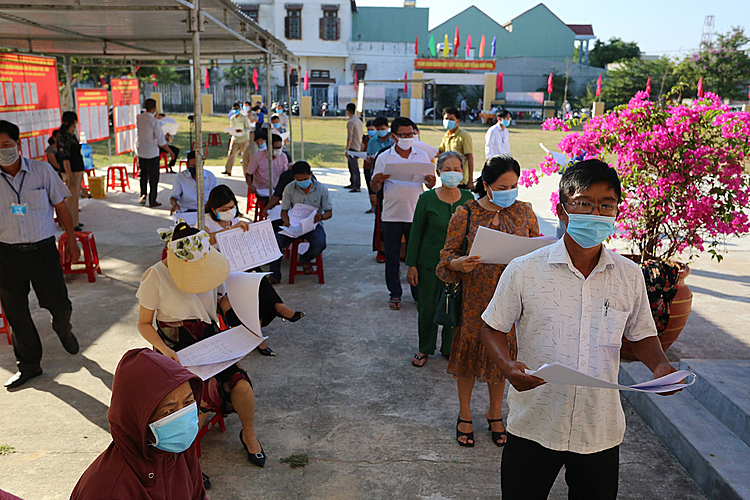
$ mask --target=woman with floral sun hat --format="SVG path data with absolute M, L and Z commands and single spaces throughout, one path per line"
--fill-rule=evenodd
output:
M 228 296 L 218 297 L 217 289 L 229 275 L 229 263 L 210 243 L 208 233 L 191 227 L 181 220 L 173 230 L 159 230 L 159 234 L 168 246 L 167 258 L 150 267 L 143 275 L 136 295 L 140 302 L 138 329 L 141 334 L 155 349 L 179 363 L 178 351 L 186 347 L 218 333 L 218 311 L 219 307 L 225 314 L 232 309 Z M 201 400 L 201 414 L 217 409 L 225 415 L 233 411 L 237 413 L 242 424 L 240 440 L 247 453 L 249 462 L 261 467 L 265 465 L 266 455 L 254 432 L 254 394 L 249 376 L 237 363 L 204 382 Z

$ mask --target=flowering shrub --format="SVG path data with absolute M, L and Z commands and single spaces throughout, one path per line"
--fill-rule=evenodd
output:
M 657 103 L 651 102 L 645 92 L 639 92 L 628 103 L 584 123 L 582 133 L 570 133 L 559 144 L 559 149 L 569 157 L 607 159 L 617 170 L 622 183 L 623 195 L 616 236 L 630 242 L 644 260 L 650 258 L 669 259 L 682 252 L 708 251 L 720 261 L 719 245 L 725 236 L 747 234 L 750 230 L 750 180 L 743 170 L 743 164 L 750 153 L 750 112 L 733 112 L 714 94 L 706 93 L 704 97 L 689 104 L 680 104 L 676 100 L 680 90 L 679 86 Z M 558 171 L 559 167 L 550 154 L 540 165 L 543 176 Z M 544 130 L 569 129 L 568 124 L 552 117 L 543 124 Z M 529 171 L 522 180 L 528 185 L 538 182 L 537 171 Z

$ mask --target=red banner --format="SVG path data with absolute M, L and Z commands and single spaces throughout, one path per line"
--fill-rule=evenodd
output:
M 95 142 L 109 138 L 108 101 L 107 90 L 103 88 L 98 89 L 76 89 L 76 111 L 78 116 L 81 138 L 82 143 L 85 136 L 86 142 Z
M 414 68 L 418 70 L 436 70 L 443 69 L 464 70 L 487 71 L 494 71 L 496 67 L 496 60 L 470 60 L 448 59 L 414 59 Z
M 59 128 L 61 121 L 60 101 L 56 63 L 54 58 L 22 54 L 0 53 L 0 118 L 16 124 L 20 129 L 20 142 L 23 156 L 29 158 L 46 159 L 45 151 L 48 138 L 54 129 Z
M 136 137 L 136 118 L 140 111 L 140 104 L 138 79 L 111 79 L 112 99 L 112 103 L 114 110 L 114 129 L 116 148 L 116 154 L 121 154 L 133 151 Z

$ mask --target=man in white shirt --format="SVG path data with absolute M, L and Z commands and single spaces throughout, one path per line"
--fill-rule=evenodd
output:
M 172 192 L 170 198 L 171 207 L 170 214 L 178 212 L 186 212 L 197 211 L 198 203 L 197 197 L 196 166 L 196 154 L 194 150 L 187 153 L 187 170 L 181 172 L 176 176 Z M 203 204 L 207 200 L 212 189 L 219 185 L 213 173 L 206 169 L 203 170 L 204 182 L 204 193 Z
M 621 187 L 616 171 L 600 160 L 587 160 L 570 167 L 560 180 L 560 202 L 557 206 L 558 217 L 566 223 L 567 233 L 556 243 L 512 261 L 501 276 L 494 296 L 482 316 L 485 323 L 480 333 L 485 349 L 512 386 L 509 390 L 508 440 L 502 457 L 501 480 L 503 498 L 546 499 L 561 467 L 565 466 L 570 498 L 613 500 L 617 497 L 619 452 L 625 429 L 625 419 L 618 390 L 551 384 L 525 373 L 525 369 L 539 369 L 543 364 L 557 362 L 610 382 L 618 382 L 620 342 L 623 336 L 633 343 L 633 351 L 657 378 L 676 371 L 663 353 L 651 312 L 644 279 L 639 266 L 624 257 L 603 248 L 602 242 L 612 234 L 621 198 Z M 515 325 L 518 349 L 517 361 L 511 359 L 506 336 Z
M 409 118 L 400 117 L 395 119 L 391 125 L 391 136 L 394 146 L 380 153 L 376 159 L 370 188 L 376 193 L 383 189 L 382 227 L 385 253 L 385 272 L 386 284 L 390 293 L 389 307 L 396 310 L 400 309 L 402 291 L 399 265 L 402 237 L 408 242 L 411 225 L 418 198 L 423 191 L 423 185 L 419 183 L 391 180 L 390 176 L 383 173 L 386 165 L 397 163 L 430 163 L 430 157 L 423 151 L 414 147 L 415 125 Z M 434 187 L 437 178 L 433 175 L 425 176 L 424 184 L 429 189 Z M 417 300 L 416 287 L 411 287 L 412 297 Z
M 468 121 L 467 120 L 467 116 L 468 106 L 467 102 L 465 98 L 462 98 L 461 102 L 460 103 L 460 109 L 461 113 L 460 120 L 464 122 Z
M 155 117 L 156 111 L 156 101 L 152 99 L 146 99 L 144 105 L 146 112 L 139 114 L 136 118 L 136 134 L 135 151 L 139 163 L 141 195 L 139 203 L 145 206 L 148 195 L 149 207 L 155 208 L 161 205 L 157 200 L 159 176 L 159 168 L 160 150 L 167 152 L 171 159 L 177 158 L 175 154 L 168 146 L 161 124 Z M 147 192 L 150 186 L 150 194 Z
M 502 109 L 497 112 L 497 120 L 496 124 L 489 128 L 485 136 L 485 154 L 486 158 L 502 154 L 510 155 L 509 134 L 508 127 L 511 122 L 511 116 L 509 111 Z
M 231 136 L 228 155 L 225 165 L 224 175 L 230 176 L 232 172 L 233 167 L 236 157 L 244 151 L 250 140 L 250 133 L 254 130 L 247 116 L 240 113 L 240 102 L 235 102 L 231 111 L 229 119 L 230 124 L 229 127 L 233 132 Z

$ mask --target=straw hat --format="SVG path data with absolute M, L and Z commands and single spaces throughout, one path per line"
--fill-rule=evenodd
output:
M 209 236 L 204 230 L 195 234 L 177 239 L 173 239 L 173 232 L 188 227 L 183 221 L 179 221 L 173 230 L 163 229 L 158 230 L 160 236 L 168 246 L 167 263 L 170 274 L 176 285 L 183 292 L 196 294 L 210 291 L 222 284 L 228 276 L 230 271 L 230 266 L 226 258 L 210 244 Z

